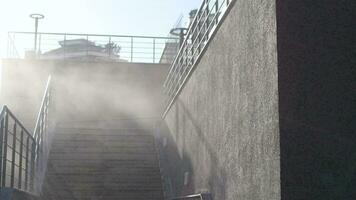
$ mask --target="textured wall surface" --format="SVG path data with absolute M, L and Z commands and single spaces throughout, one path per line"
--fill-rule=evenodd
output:
M 356 90 L 356 70 L 356 1 L 350 0 L 327 1 L 323 0 L 277 0 L 278 63 L 280 118 L 281 164 L 282 199 L 291 200 L 298 199 L 356 199 L 356 118 L 355 114 Z
M 204 191 L 212 192 L 215 200 L 243 200 L 280 199 L 280 181 L 278 103 L 276 24 L 275 1 L 271 0 L 262 1 L 248 0 L 238 0 L 221 26 L 186 85 L 165 118 L 173 142 L 167 141 L 169 151 L 171 155 L 167 162 L 181 172 L 170 177 L 175 195 L 179 195 Z M 183 176 L 189 171 L 188 181 L 185 185 Z M 170 136 L 166 136 L 169 140 Z

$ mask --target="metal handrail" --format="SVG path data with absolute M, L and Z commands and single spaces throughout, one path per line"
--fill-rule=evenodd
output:
M 161 58 L 170 52 L 163 52 L 168 43 L 174 42 L 178 44 L 179 39 L 174 37 L 161 37 L 149 36 L 127 35 L 114 35 L 92 34 L 64 33 L 58 33 L 38 32 L 39 37 L 38 44 L 39 52 L 31 52 L 32 46 L 23 47 L 32 39 L 33 32 L 26 32 L 14 31 L 12 32 L 8 32 L 9 37 L 8 41 L 10 44 L 11 36 L 21 35 L 17 39 L 12 41 L 8 48 L 8 51 L 15 48 L 16 44 L 21 47 L 20 52 L 13 58 L 31 58 L 48 60 L 85 59 L 90 59 L 103 61 L 116 62 L 147 63 L 161 63 Z M 81 39 L 79 46 L 75 47 L 71 46 L 68 41 Z M 170 64 L 172 60 L 170 60 L 162 64 Z M 170 57 L 173 57 L 177 54 L 174 51 Z M 11 58 L 10 53 L 7 58 Z
M 47 116 L 48 106 L 50 95 L 51 77 L 52 76 L 49 76 L 46 83 L 44 95 L 43 95 L 40 108 L 38 113 L 36 122 L 33 135 L 34 138 L 40 138 L 42 135 L 44 131 L 42 124 L 46 119 L 47 121 Z
M 42 98 L 41 104 L 37 118 L 36 123 L 33 134 L 33 138 L 35 139 L 37 145 L 35 149 L 36 169 L 37 173 L 36 180 L 36 187 L 37 185 L 36 192 L 40 191 L 47 163 L 48 156 L 49 152 L 49 148 L 50 138 L 48 132 L 48 118 L 50 101 L 51 93 L 51 76 L 49 76 L 46 85 L 44 94 Z
M 11 112 L 7 106 L 4 106 L 0 115 L 0 169 L 0 188 L 6 188 L 4 187 L 14 188 L 28 192 L 34 193 L 38 193 L 42 184 L 44 170 L 47 163 L 47 159 L 49 151 L 49 143 L 50 141 L 48 131 L 48 117 L 51 93 L 51 77 L 49 77 L 46 86 L 45 92 L 41 104 L 39 113 L 36 122 L 35 128 L 33 133 L 29 132 L 15 115 Z M 11 159 L 8 157 L 10 151 Z M 8 169 L 10 169 L 10 173 L 7 173 Z
M 175 99 L 180 92 L 194 68 L 199 61 L 203 52 L 205 52 L 207 46 L 216 32 L 218 27 L 220 26 L 223 20 L 231 9 L 236 0 L 204 0 L 197 13 L 190 25 L 186 36 L 170 68 L 163 86 L 164 93 L 167 95 L 165 110 L 162 117 L 164 118 L 172 105 Z
M 170 200 L 212 200 L 212 197 L 210 193 L 201 193 L 199 194 L 195 194 L 186 196 L 176 197 L 175 197 Z
M 172 39 L 176 40 L 177 38 L 168 37 L 152 36 L 133 35 L 119 35 L 101 34 L 90 34 L 72 33 L 58 33 L 42 32 L 38 32 L 38 34 L 49 35 L 55 35 L 64 36 L 62 35 L 71 36 L 87 36 L 104 37 L 123 37 L 132 38 L 130 37 L 139 38 L 148 38 L 155 39 L 153 38 L 162 39 Z M 11 31 L 8 33 L 23 34 L 33 34 L 33 32 L 17 31 Z

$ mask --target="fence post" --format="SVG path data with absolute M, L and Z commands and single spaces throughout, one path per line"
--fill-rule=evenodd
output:
M 219 15 L 221 15 L 217 12 L 219 12 L 219 0 L 216 0 L 215 14 L 216 16 L 215 15 L 216 19 L 216 22 L 214 23 L 218 24 L 219 20 Z
M 86 37 L 87 42 L 86 49 L 86 54 L 88 60 L 89 54 L 89 37 L 87 34 Z
M 66 34 L 64 34 L 63 47 L 63 59 L 65 59 L 66 53 Z
M 156 45 L 155 38 L 153 38 L 153 63 L 155 63 L 155 50 L 156 46 L 155 48 Z
M 25 164 L 26 162 L 25 169 L 26 167 L 25 172 L 25 190 L 27 190 L 29 185 L 28 181 L 29 175 L 30 177 L 29 170 L 29 155 L 30 157 L 29 152 L 30 154 L 29 149 L 29 144 L 30 138 L 27 134 L 26 149 L 26 151 Z
M 22 168 L 23 162 L 22 164 L 23 160 L 23 147 L 24 141 L 23 143 L 24 135 L 23 129 L 21 129 L 20 144 L 19 160 L 19 170 L 18 185 L 19 189 L 22 189 Z
M 131 62 L 133 62 L 133 37 L 131 37 Z
M 4 144 L 3 146 L 4 142 L 3 144 L 4 140 L 3 142 L 4 137 L 3 139 L 4 135 L 4 118 L 2 118 L 0 124 L 0 142 L 2 145 L 0 147 L 0 172 L 2 172 L 2 165 L 4 161 L 3 158 L 3 152 Z M 3 178 L 2 175 L 2 173 L 0 173 L 0 186 L 2 182 L 1 182 Z
M 109 58 L 110 60 L 111 56 L 111 53 L 113 52 L 111 52 L 113 49 L 112 50 L 113 46 L 111 46 L 111 36 L 109 36 L 108 50 Z
M 36 146 L 36 140 L 34 140 L 32 141 L 31 154 L 31 163 L 30 180 L 30 190 L 33 191 L 34 191 L 34 186 L 35 170 L 35 166 L 36 148 L 37 144 Z
M 3 189 L 6 185 L 6 172 L 7 156 L 7 148 L 8 132 L 8 112 L 6 108 L 5 114 L 4 137 L 4 148 L 3 152 L 2 175 L 2 180 L 1 187 L 3 187 Z
M 16 150 L 17 130 L 16 132 L 17 127 L 17 123 L 15 120 L 13 127 L 13 136 L 12 151 L 12 155 L 11 172 L 11 180 L 10 184 L 11 188 L 14 188 L 15 169 L 16 155 Z
M 7 42 L 7 58 L 10 58 L 10 50 L 9 52 L 10 46 L 10 33 L 8 33 Z

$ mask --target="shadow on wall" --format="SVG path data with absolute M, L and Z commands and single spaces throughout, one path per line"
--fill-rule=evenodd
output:
M 208 143 L 206 137 L 199 127 L 197 122 L 192 116 L 183 103 L 178 99 L 175 105 L 170 109 L 175 109 L 176 116 L 174 116 L 175 130 L 169 130 L 169 129 L 165 121 L 163 121 L 160 127 L 159 143 L 160 151 L 161 167 L 163 170 L 163 175 L 166 179 L 172 181 L 167 185 L 170 185 L 173 196 L 183 196 L 196 193 L 203 193 L 208 192 L 212 194 L 214 199 L 218 199 L 222 200 L 226 198 L 226 192 L 228 188 L 227 181 L 227 174 L 223 167 L 218 164 L 217 148 Z M 189 172 L 189 180 L 187 185 L 183 183 L 187 172 Z M 186 129 L 192 125 L 192 131 Z
M 282 199 L 290 200 L 297 199 L 356 199 L 356 143 L 355 100 L 356 28 L 355 18 L 356 2 L 352 0 L 329 1 L 319 0 L 310 1 L 306 0 L 277 0 L 278 65 L 280 133 L 281 163 L 281 179 Z
M 353 140 L 342 137 L 335 132 L 314 127 L 309 124 L 304 124 L 294 121 L 283 119 L 284 125 L 280 131 L 289 137 L 281 137 L 281 146 L 283 149 L 282 158 L 282 181 L 284 192 L 283 199 L 353 199 L 356 195 L 355 187 L 356 175 L 355 177 L 356 157 L 355 144 Z

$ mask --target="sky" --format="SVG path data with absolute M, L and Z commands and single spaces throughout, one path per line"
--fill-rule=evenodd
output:
M 8 31 L 34 31 L 34 21 L 28 16 L 32 13 L 40 13 L 45 15 L 45 19 L 41 20 L 39 26 L 39 32 L 77 33 L 102 34 L 125 35 L 166 36 L 167 36 L 170 29 L 181 15 L 188 16 L 189 11 L 200 6 L 202 0 L 0 0 L 0 55 L 4 55 L 7 39 L 6 35 Z

